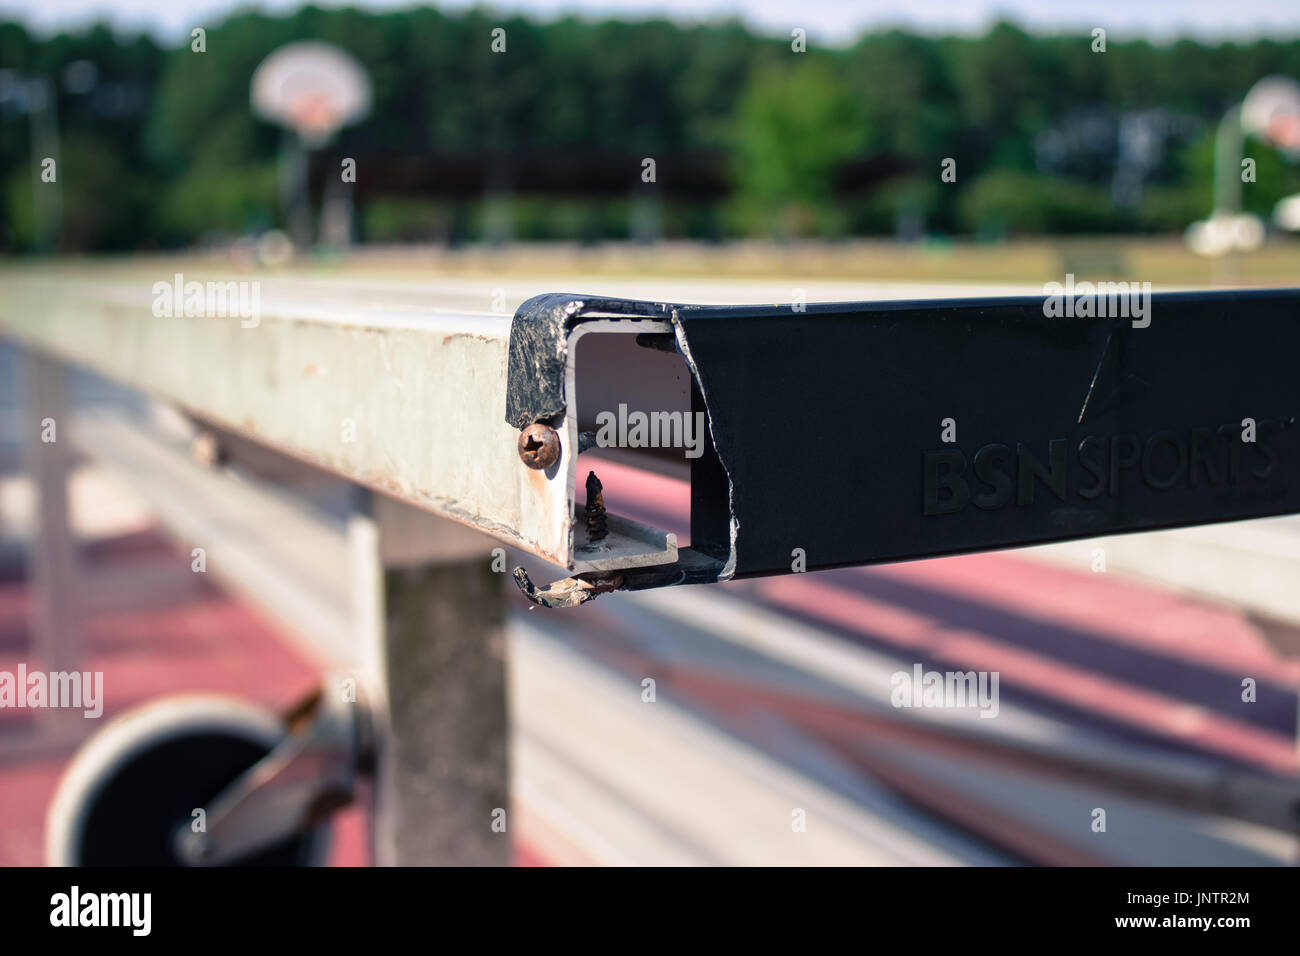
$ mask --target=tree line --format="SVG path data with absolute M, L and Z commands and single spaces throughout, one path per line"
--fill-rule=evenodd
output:
M 282 18 L 247 12 L 205 26 L 204 53 L 96 27 L 42 38 L 13 22 L 0 23 L 0 248 L 25 252 L 36 245 L 42 123 L 58 124 L 63 249 L 96 251 L 180 247 L 284 225 L 279 201 L 281 132 L 252 115 L 248 99 L 252 70 L 276 47 L 299 38 L 333 42 L 354 54 L 373 79 L 373 111 L 365 122 L 343 131 L 331 150 L 358 158 L 358 177 L 371 155 L 613 153 L 647 157 L 701 154 L 719 158 L 729 185 L 724 197 L 666 202 L 661 212 L 664 235 L 712 238 L 739 236 L 960 235 L 994 238 L 1011 234 L 1173 232 L 1210 211 L 1214 132 L 1222 114 L 1261 77 L 1274 72 L 1300 77 L 1300 39 L 1218 44 L 1111 39 L 1100 52 L 1092 35 L 1032 35 L 1005 21 L 977 37 L 930 37 L 898 30 L 869 33 L 830 49 L 753 32 L 737 21 L 685 26 L 666 21 L 500 18 L 481 10 L 449 13 L 427 8 L 381 13 L 308 7 Z M 436 235 L 458 242 L 482 236 L 483 196 L 409 197 L 373 200 L 358 212 L 361 237 L 378 241 Z M 521 238 L 625 237 L 630 197 L 587 197 L 514 196 L 514 233 Z M 1300 171 L 1262 143 L 1249 143 L 1257 180 L 1244 189 L 1246 208 L 1265 213 L 1284 195 L 1300 191 Z M 505 29 L 505 52 L 492 52 L 491 35 Z

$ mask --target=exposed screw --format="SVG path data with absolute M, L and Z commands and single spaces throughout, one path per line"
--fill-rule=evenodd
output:
M 560 445 L 556 432 L 548 426 L 538 423 L 530 425 L 521 432 L 518 442 L 518 451 L 522 461 L 530 468 L 537 470 L 545 469 L 556 463 L 559 457 Z
M 590 471 L 586 481 L 586 500 L 585 511 L 588 540 L 593 542 L 605 538 L 608 532 L 607 527 L 606 511 L 603 501 L 602 485 L 594 471 Z

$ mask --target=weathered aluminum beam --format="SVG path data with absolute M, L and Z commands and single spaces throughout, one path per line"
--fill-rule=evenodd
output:
M 0 294 L 0 332 L 29 348 L 84 367 L 177 404 L 207 422 L 441 516 L 457 520 L 573 571 L 586 566 L 574 546 L 577 429 L 561 425 L 559 463 L 543 471 L 523 466 L 518 448 L 519 432 L 504 421 L 511 315 L 487 311 L 493 289 L 483 283 L 477 296 L 463 287 L 219 276 L 188 270 L 180 280 L 156 268 L 99 266 L 83 270 L 55 267 L 7 271 Z M 647 539 L 628 539 L 615 562 L 631 565 L 671 561 L 676 555 L 670 535 L 648 532 Z M 175 281 L 181 289 L 226 287 L 219 299 L 231 315 L 184 314 L 184 295 L 174 296 L 172 309 L 157 307 Z M 256 310 L 231 308 L 242 288 L 235 282 L 255 282 Z M 664 331 L 665 327 L 634 318 L 626 331 Z M 192 311 L 210 314 L 213 301 L 206 299 Z
M 237 318 L 155 316 L 150 279 L 110 271 L 110 281 L 38 273 L 9 280 L 0 309 L 0 332 L 162 395 L 220 426 L 431 511 L 464 522 L 578 574 L 549 588 L 535 588 L 521 570 L 516 579 L 538 603 L 566 606 L 619 586 L 633 589 L 896 560 L 1300 511 L 1294 356 L 1300 352 L 1299 290 L 1152 295 L 1144 317 L 1049 314 L 1042 297 L 712 306 L 563 294 L 539 295 L 521 304 L 512 319 L 468 307 L 461 287 L 368 285 L 334 280 L 264 280 L 256 326 Z M 594 553 L 577 514 L 579 432 L 576 360 L 578 339 L 590 333 L 632 333 L 652 349 L 677 351 L 686 363 L 694 408 L 707 418 L 708 448 L 691 463 L 691 547 L 679 550 L 670 532 L 612 519 L 609 539 Z M 531 429 L 541 427 L 554 443 L 559 453 L 534 470 L 520 460 Z M 673 291 L 688 300 L 700 288 L 684 282 Z M 604 369 L 607 383 L 637 369 Z

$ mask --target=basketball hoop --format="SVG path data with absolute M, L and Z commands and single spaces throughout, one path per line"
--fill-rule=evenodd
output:
M 1274 75 L 1263 78 L 1252 87 L 1243 101 L 1241 109 L 1241 126 L 1247 133 L 1260 136 L 1293 156 L 1300 155 L 1300 83 L 1286 76 Z
M 357 60 L 344 50 L 325 43 L 306 41 L 288 44 L 274 51 L 256 68 L 251 81 L 251 100 L 254 111 L 264 119 L 294 129 L 308 146 L 319 146 L 329 141 L 341 127 L 360 121 L 368 114 L 371 100 L 370 82 L 364 69 Z

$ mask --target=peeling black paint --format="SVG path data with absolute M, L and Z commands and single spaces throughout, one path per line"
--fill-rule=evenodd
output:
M 566 410 L 565 382 L 569 333 L 582 321 L 612 317 L 669 319 L 675 306 L 670 304 L 556 293 L 547 293 L 530 298 L 518 308 L 512 322 L 508 352 L 507 385 L 505 420 L 520 430 L 535 422 L 556 426 Z

